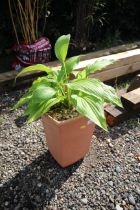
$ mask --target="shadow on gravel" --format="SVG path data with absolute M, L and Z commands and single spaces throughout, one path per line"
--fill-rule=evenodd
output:
M 25 116 L 19 116 L 16 120 L 15 118 L 15 123 L 18 128 L 22 128 L 20 127 L 24 126 L 27 121 L 27 117 Z
M 48 205 L 52 198 L 54 198 L 56 190 L 61 188 L 61 187 L 66 181 L 80 165 L 82 161 L 80 161 L 72 166 L 62 169 L 55 161 L 52 157 L 49 152 L 46 152 L 46 153 L 40 156 L 29 165 L 24 168 L 24 170 L 20 171 L 17 175 L 2 186 L 0 186 L 0 208 L 1 210 L 5 209 L 12 210 L 22 210 L 24 207 L 26 210 L 30 210 L 43 209 L 43 207 Z

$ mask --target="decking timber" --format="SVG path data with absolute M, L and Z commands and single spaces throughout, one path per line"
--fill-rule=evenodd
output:
M 121 96 L 121 100 L 124 107 L 125 108 L 120 108 L 113 105 L 106 104 L 106 106 L 104 106 L 105 113 L 106 117 L 106 120 L 109 126 L 113 126 L 117 125 L 122 122 L 126 120 L 135 114 L 138 114 L 136 113 L 140 112 L 140 87 L 129 92 L 128 91 L 127 93 L 125 89 L 118 92 L 118 95 Z
M 91 77 L 93 77 L 101 79 L 102 81 L 106 81 L 112 79 L 129 74 L 136 72 L 140 70 L 140 49 L 133 49 L 135 50 L 131 50 L 124 52 L 111 55 L 99 57 L 100 58 L 95 58 L 91 59 L 92 55 L 94 56 L 94 52 L 93 54 L 91 53 L 84 56 L 82 56 L 82 60 L 79 64 L 75 69 L 75 71 L 79 71 L 83 69 L 86 66 L 95 62 L 96 60 L 109 59 L 117 60 L 117 61 L 101 71 L 96 72 L 96 73 L 91 75 Z M 13 80 L 13 82 L 15 78 L 18 73 L 17 71 L 12 71 L 8 72 L 0 74 L 0 85 L 1 87 L 2 83 L 8 82 Z M 58 70 L 60 67 L 60 63 L 56 61 L 52 62 L 50 62 L 46 65 L 52 67 L 56 70 Z M 25 75 L 21 75 L 20 78 L 25 78 L 33 75 L 37 77 L 37 76 L 42 74 L 41 73 L 40 71 L 36 72 L 28 73 Z
M 136 89 L 135 89 L 132 91 L 126 93 L 122 95 L 121 99 L 123 104 L 126 109 L 133 110 L 140 109 L 140 87 Z
M 100 79 L 102 81 L 106 81 L 120 77 L 126 75 L 131 74 L 137 72 L 139 72 L 140 70 L 140 62 L 135 62 L 137 63 L 133 63 L 128 65 L 121 66 L 116 68 L 108 69 L 106 69 L 103 71 L 98 72 L 94 74 L 91 74 L 90 77 L 94 77 Z

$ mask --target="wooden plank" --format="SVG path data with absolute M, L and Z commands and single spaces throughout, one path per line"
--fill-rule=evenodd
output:
M 105 56 L 95 59 L 96 58 L 92 59 L 86 60 L 81 61 L 77 68 L 75 70 L 79 71 L 85 67 L 85 66 L 94 62 L 97 60 L 108 59 L 119 59 L 117 62 L 111 65 L 107 68 L 92 75 L 90 76 L 93 77 L 98 78 L 102 80 L 102 81 L 106 81 L 112 79 L 125 75 L 130 74 L 136 72 L 140 70 L 140 49 L 135 49 L 137 50 L 133 50 L 125 52 L 107 56 Z M 0 75 L 0 84 L 1 88 L 4 84 L 12 83 L 14 80 L 18 72 L 16 71 L 11 71 L 1 74 Z M 21 75 L 18 79 L 17 81 L 23 81 L 24 79 L 28 79 L 33 77 L 37 77 L 42 75 L 42 72 L 38 71 L 39 72 L 34 72 L 28 73 L 25 75 Z M 48 66 L 52 67 L 56 70 L 60 68 L 60 63 L 56 61 L 55 62 L 51 62 L 47 64 Z M 87 57 L 85 58 L 88 58 L 88 55 L 86 55 Z
M 131 109 L 135 110 L 139 108 L 140 108 L 140 88 L 138 88 L 134 90 L 124 94 L 125 95 L 122 95 L 121 99 L 123 104 L 125 108 L 131 110 Z
M 94 63 L 96 60 L 109 59 L 119 60 L 113 64 L 109 66 L 105 69 L 96 74 L 101 74 L 101 72 L 103 72 L 117 68 L 123 68 L 123 65 L 125 69 L 130 68 L 129 69 L 130 71 L 128 72 L 131 72 L 131 64 L 136 63 L 135 65 L 138 64 L 138 67 L 136 66 L 134 67 L 134 71 L 137 71 L 137 67 L 138 69 L 139 68 L 140 54 L 140 49 L 134 49 L 136 50 L 127 51 L 125 52 L 112 55 L 100 57 L 101 58 L 88 59 L 88 54 L 86 58 L 89 60 L 87 60 L 81 61 L 79 65 L 74 69 L 77 71 L 79 71 L 86 67 L 88 65 Z M 18 72 L 16 71 L 10 71 L 12 72 L 7 72 L 0 75 L 0 82 L 2 82 L 6 80 L 14 79 Z M 56 61 L 52 62 L 49 62 L 47 65 L 54 68 L 56 70 L 60 69 L 60 63 Z M 26 75 L 32 75 L 33 73 L 33 72 L 29 73 Z M 38 72 L 34 73 L 35 74 L 38 74 Z M 115 74 L 114 79 L 116 76 Z M 118 69 L 115 70 L 118 71 Z M 23 76 L 24 75 L 20 76 L 23 77 Z M 114 73 L 113 74 L 114 76 Z
M 140 71 L 140 62 L 136 62 L 138 63 L 134 63 L 127 65 L 116 68 L 113 68 L 105 71 L 101 71 L 94 74 L 91 74 L 90 77 L 94 77 L 100 79 L 102 81 L 106 81 L 117 78 L 121 76 L 122 76 L 134 73 Z
M 105 72 L 106 70 L 108 71 L 110 69 L 118 68 L 124 66 L 134 63 L 139 62 L 140 60 L 140 49 L 136 49 L 136 50 L 127 51 L 122 53 L 115 54 L 107 56 L 103 56 L 98 58 L 88 59 L 80 62 L 79 65 L 76 66 L 75 70 L 78 71 L 82 70 L 84 68 L 88 65 L 92 64 L 96 61 L 99 61 L 105 59 L 117 61 L 115 62 L 107 67 L 107 68 L 100 71 L 101 72 Z
M 113 126 L 117 125 L 121 122 L 122 122 L 130 117 L 129 116 L 130 111 L 120 108 L 118 108 L 112 105 L 109 105 L 104 108 L 105 112 L 106 120 L 109 126 Z
M 109 124 L 107 125 L 113 126 L 118 124 L 118 123 L 123 121 L 128 115 L 128 111 L 123 109 L 124 108 L 120 108 L 116 107 L 113 105 L 106 104 L 104 107 L 105 114 L 107 123 Z M 123 89 L 118 90 L 117 94 L 120 96 L 121 96 L 126 93 L 127 90 L 123 88 Z
M 119 91 L 118 94 L 119 95 L 121 96 L 121 100 L 124 97 L 128 99 L 128 97 L 131 102 L 130 102 L 126 101 L 124 102 L 126 103 L 124 107 L 125 108 L 120 108 L 113 105 L 107 105 L 104 107 L 106 118 L 106 120 L 109 126 L 113 126 L 117 125 L 125 120 L 126 120 L 139 111 L 140 111 L 140 104 L 139 106 L 135 103 L 139 102 L 137 103 L 139 104 L 140 97 L 135 97 L 137 95 L 137 91 L 139 95 L 139 91 L 138 90 L 136 91 L 135 89 L 135 96 L 134 96 L 134 92 L 132 91 L 128 93 L 127 94 L 125 89 L 124 91 L 123 89 Z M 132 102 L 135 102 L 129 106 L 127 104 Z M 133 109 L 131 106 L 133 105 Z M 124 106 L 124 103 L 123 104 Z
M 105 108 L 105 112 L 107 124 L 112 127 L 113 126 L 115 126 L 119 124 L 120 123 L 121 123 L 130 118 L 138 112 L 140 111 L 140 109 L 132 110 L 130 112 L 129 108 L 128 110 L 119 108 L 113 106 L 109 106 Z

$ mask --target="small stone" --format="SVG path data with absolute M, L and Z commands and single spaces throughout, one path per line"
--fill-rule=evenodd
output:
M 129 184 L 131 182 L 127 179 L 126 178 L 125 183 Z
M 42 185 L 43 184 L 39 183 L 36 185 L 40 188 Z
M 112 173 L 114 174 L 112 175 L 117 176 L 117 173 L 115 172 Z
M 108 144 L 110 148 L 113 148 L 113 144 L 111 143 Z
M 136 188 L 135 192 L 139 195 L 140 195 L 140 189 Z
M 136 210 L 139 210 L 140 208 L 140 203 L 137 203 L 135 207 L 136 207 Z
M 41 178 L 41 176 L 38 176 L 37 179 L 40 180 Z
M 129 205 L 129 209 L 131 210 L 135 210 L 135 207 L 133 205 Z
M 57 200 L 57 195 L 55 195 L 54 200 Z
M 120 166 L 116 166 L 116 167 L 115 169 L 118 174 L 119 172 L 120 174 L 121 170 Z
M 80 178 L 84 178 L 85 175 L 83 173 L 79 175 L 82 177 Z
M 46 193 L 49 193 L 49 189 L 46 189 Z
M 139 173 L 140 173 L 140 169 L 139 168 L 135 168 L 135 171 Z
M 130 203 L 130 204 L 135 205 L 135 200 L 133 196 L 131 195 L 129 195 L 128 199 Z
M 116 210 L 123 210 L 123 209 L 118 203 L 116 206 Z
M 114 198 L 110 196 L 109 195 L 109 199 L 113 204 L 114 202 Z
M 126 203 L 123 199 L 122 204 L 124 207 L 126 204 Z
M 107 139 L 105 140 L 109 143 L 111 143 L 111 139 Z
M 0 188 L 3 187 L 3 184 L 0 184 Z
M 109 203 L 108 205 L 109 209 L 114 209 L 115 207 L 113 203 Z
M 109 181 L 108 183 L 112 188 L 114 184 L 113 181 Z
M 101 192 L 104 196 L 106 194 L 105 190 L 101 190 Z
M 5 206 L 8 206 L 9 204 L 9 202 L 7 200 L 5 203 Z
M 81 202 L 86 205 L 88 202 L 87 198 L 83 198 L 82 200 L 81 198 Z

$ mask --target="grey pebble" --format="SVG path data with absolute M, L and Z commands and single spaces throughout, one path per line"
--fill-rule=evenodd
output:
M 40 188 L 42 185 L 43 184 L 39 183 L 36 185 Z
M 106 191 L 105 190 L 101 190 L 101 192 L 104 196 L 106 193 Z
M 133 196 L 134 195 L 130 195 L 129 194 L 128 199 L 130 203 L 130 204 L 135 205 L 135 200 Z
M 140 194 L 140 189 L 138 188 L 136 188 L 135 191 L 139 196 Z
M 109 181 L 108 183 L 112 188 L 114 184 L 113 181 Z
M 83 198 L 82 197 L 81 202 L 86 205 L 88 202 L 87 198 Z
M 135 210 L 135 207 L 133 205 L 129 205 L 129 210 Z
M 140 169 L 139 168 L 135 168 L 135 171 L 139 173 L 140 173 Z
M 116 210 L 123 210 L 123 209 L 118 203 L 116 206 Z
M 5 206 L 8 206 L 9 204 L 9 202 L 7 200 L 5 203 Z
M 125 183 L 129 184 L 130 182 L 131 181 L 127 179 L 126 178 Z
M 119 172 L 120 174 L 121 170 L 120 166 L 116 166 L 116 167 L 115 169 L 118 174 Z

